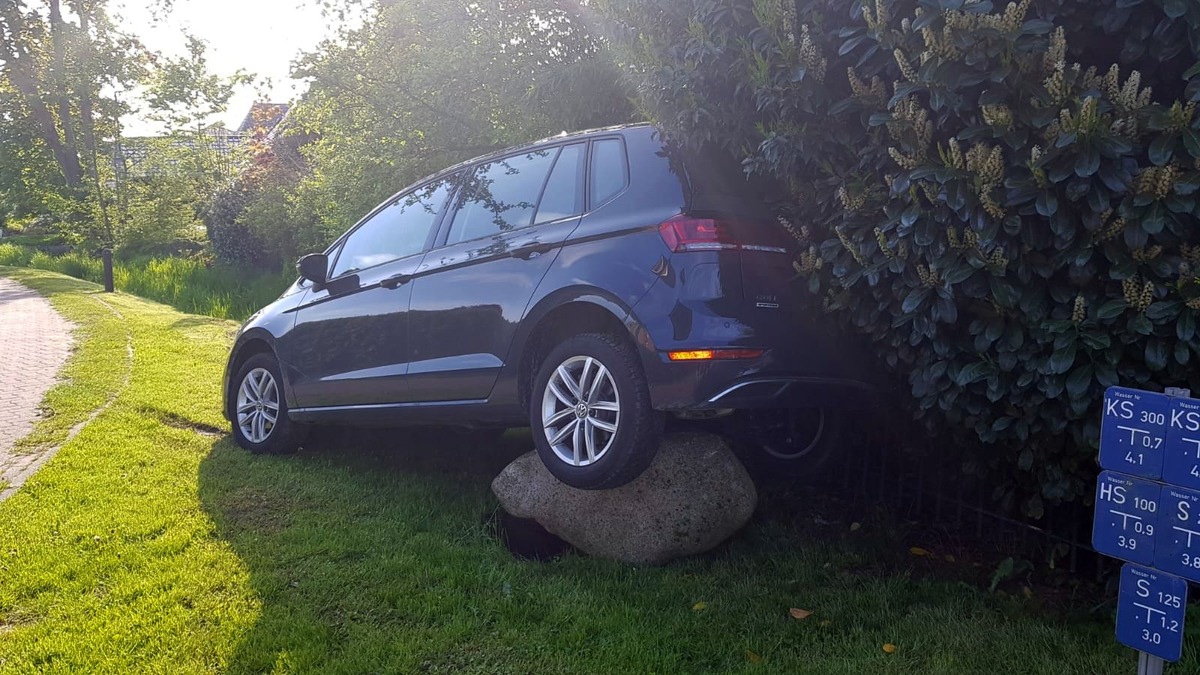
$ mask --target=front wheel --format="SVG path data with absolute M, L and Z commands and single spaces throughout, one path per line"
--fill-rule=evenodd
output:
M 263 353 L 252 356 L 239 369 L 235 382 L 233 417 L 233 435 L 238 445 L 253 454 L 283 454 L 294 452 L 302 439 L 304 428 L 288 419 L 288 410 L 282 387 L 282 381 L 278 363 L 272 355 Z
M 618 487 L 632 481 L 648 467 L 657 452 L 662 432 L 662 416 L 652 409 L 647 383 L 636 353 L 626 342 L 608 334 L 588 334 L 573 337 L 553 349 L 543 361 L 533 383 L 530 405 L 530 422 L 538 454 L 549 471 L 563 483 L 580 489 L 606 489 Z

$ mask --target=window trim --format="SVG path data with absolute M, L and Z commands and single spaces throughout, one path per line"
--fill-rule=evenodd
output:
M 589 214 L 610 203 L 628 191 L 631 186 L 631 171 L 629 165 L 628 151 L 624 136 L 619 134 L 608 136 L 602 136 L 589 139 L 589 146 L 586 160 L 585 175 L 586 203 L 583 215 Z M 593 204 L 592 184 L 594 149 L 596 142 L 615 140 L 620 143 L 624 186 L 621 189 L 600 203 Z
M 420 250 L 412 254 L 395 258 L 361 269 L 348 270 L 336 276 L 330 277 L 329 281 L 345 278 L 352 274 L 356 274 L 426 253 L 430 250 L 439 231 L 452 197 L 457 193 L 462 173 L 456 171 L 435 177 L 400 192 L 383 202 L 371 211 L 340 237 L 327 250 L 337 249 L 337 255 L 329 261 L 329 270 L 331 274 L 344 251 L 346 241 L 380 213 L 410 195 L 441 181 L 450 181 L 449 194 L 437 213 L 431 226 L 431 230 Z

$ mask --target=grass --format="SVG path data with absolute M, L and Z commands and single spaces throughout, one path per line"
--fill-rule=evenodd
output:
M 119 290 L 167 304 L 186 312 L 219 318 L 243 319 L 278 297 L 296 276 L 289 272 L 275 273 L 237 269 L 222 265 L 208 265 L 202 260 L 187 258 L 154 258 L 114 262 L 114 285 Z M 101 260 L 78 251 L 56 256 L 26 247 L 0 241 L 0 265 L 42 269 L 97 283 L 103 281 Z
M 487 486 L 496 469 L 528 446 L 522 436 L 510 434 L 499 448 L 472 449 L 413 443 L 413 434 L 336 435 L 294 457 L 252 457 L 232 445 L 219 412 L 219 379 L 233 323 L 185 314 L 126 294 L 96 296 L 95 286 L 43 271 L 8 269 L 4 273 L 47 294 L 59 310 L 82 327 L 80 352 L 68 367 L 79 386 L 119 390 L 114 400 L 14 496 L 0 505 L 0 672 L 551 673 L 699 672 L 794 673 L 1129 673 L 1135 668 L 1132 653 L 1113 641 L 1111 618 L 1047 612 L 1022 596 L 991 595 L 962 584 L 923 578 L 919 561 L 891 551 L 894 538 L 869 524 L 853 535 L 810 534 L 762 514 L 727 546 L 710 555 L 655 569 L 638 569 L 572 554 L 550 563 L 517 562 L 489 533 L 483 519 L 496 508 Z M 100 396 L 69 394 L 74 382 L 53 391 L 46 404 L 55 412 L 35 433 L 59 438 Z M 1190 644 L 1179 672 L 1200 669 L 1196 648 Z M 130 371 L 118 355 L 127 337 L 134 351 Z M 801 622 L 787 616 L 790 606 L 816 612 Z

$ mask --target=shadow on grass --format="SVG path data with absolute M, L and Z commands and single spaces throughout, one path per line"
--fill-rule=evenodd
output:
M 300 454 L 290 457 L 254 457 L 237 448 L 228 435 L 215 442 L 198 470 L 201 506 L 216 524 L 218 536 L 229 544 L 246 566 L 253 593 L 262 602 L 261 615 L 229 663 L 231 672 L 263 672 L 278 667 L 324 672 L 413 671 L 429 660 L 444 662 L 445 650 L 465 639 L 460 633 L 462 601 L 478 585 L 495 586 L 495 569 L 512 563 L 509 553 L 486 532 L 483 516 L 496 508 L 489 481 L 506 464 L 533 446 L 528 434 L 514 431 L 486 446 L 465 445 L 462 438 L 431 430 L 366 431 L 322 429 Z M 469 662 L 463 668 L 488 670 L 483 663 Z

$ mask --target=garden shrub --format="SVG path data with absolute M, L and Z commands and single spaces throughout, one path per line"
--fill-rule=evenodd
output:
M 846 326 L 870 336 L 882 361 L 908 383 L 914 415 L 946 441 L 965 437 L 964 469 L 992 480 L 1003 503 L 1038 518 L 1047 504 L 1086 496 L 1094 479 L 1103 389 L 1114 384 L 1158 390 L 1170 385 L 1200 390 L 1200 230 L 1197 226 L 1200 156 L 1200 3 L 1183 0 L 1031 0 L 1002 5 L 982 0 L 797 0 L 602 0 L 599 4 L 638 84 L 639 102 L 677 151 L 743 163 L 750 180 L 773 188 L 782 222 L 802 243 L 795 268 L 812 297 Z
M 33 250 L 27 247 L 11 243 L 0 243 L 0 266 L 28 266 L 33 254 Z

